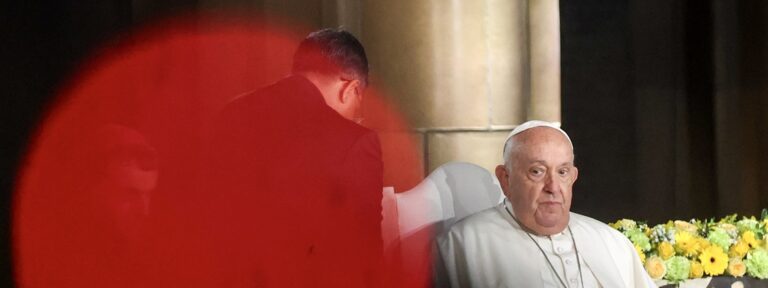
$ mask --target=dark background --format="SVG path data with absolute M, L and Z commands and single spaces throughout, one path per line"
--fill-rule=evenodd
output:
M 653 223 L 673 218 L 718 217 L 732 213 L 755 215 L 768 203 L 768 185 L 764 184 L 768 171 L 768 153 L 762 153 L 768 141 L 768 35 L 768 3 L 761 1 L 666 1 L 662 0 L 606 1 L 587 0 L 583 1 L 561 1 L 562 107 L 564 128 L 570 133 L 574 142 L 581 176 L 576 185 L 573 210 L 608 222 L 624 217 L 648 220 Z M 45 107 L 86 57 L 135 28 L 170 15 L 194 12 L 198 5 L 196 1 L 167 1 L 91 0 L 36 3 L 4 3 L 0 19 L 2 68 L 0 118 L 0 283 L 3 288 L 12 286 L 10 223 L 12 195 L 16 169 L 21 163 L 27 141 Z
M 768 140 L 768 34 L 768 3 L 759 1 L 561 1 L 562 89 L 563 126 L 572 136 L 581 173 L 575 189 L 573 210 L 607 222 L 626 217 L 657 223 L 671 219 L 718 217 L 734 213 L 759 216 L 768 201 L 768 188 L 765 184 L 768 171 L 768 153 L 763 153 Z
M 0 113 L 0 224 L 0 283 L 0 287 L 13 287 L 11 233 L 11 212 L 12 194 L 17 168 L 22 162 L 28 139 L 56 92 L 67 84 L 75 72 L 83 65 L 82 61 L 109 43 L 115 43 L 131 29 L 172 14 L 193 12 L 194 1 L 161 1 L 144 3 L 140 12 L 135 10 L 136 4 L 131 1 L 107 0 L 87 0 L 83 1 L 5 1 L 2 5 L 0 20 L 1 37 L 0 54 L 2 58 Z

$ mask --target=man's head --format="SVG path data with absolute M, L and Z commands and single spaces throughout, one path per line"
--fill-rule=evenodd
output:
M 292 72 L 297 75 L 302 75 L 311 81 L 320 91 L 328 105 L 344 117 L 353 121 L 361 120 L 359 113 L 361 109 L 363 92 L 368 82 L 368 61 L 362 44 L 349 32 L 338 29 L 324 29 L 310 33 L 302 42 L 294 55 Z
M 497 166 L 495 171 L 505 195 L 510 201 L 516 217 L 524 227 L 539 235 L 551 235 L 561 232 L 567 227 L 572 196 L 572 187 L 578 176 L 578 170 L 574 165 L 573 147 L 566 133 L 553 124 L 541 121 L 529 121 L 517 127 L 510 135 L 505 144 L 504 152 L 505 164 Z

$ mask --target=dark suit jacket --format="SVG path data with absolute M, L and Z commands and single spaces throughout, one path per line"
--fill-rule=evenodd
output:
M 227 105 L 213 124 L 211 137 L 211 157 L 206 177 L 211 195 L 210 226 L 218 239 L 216 257 L 224 261 L 218 269 L 224 284 L 233 283 L 237 286 L 305 287 L 368 287 L 376 285 L 382 249 L 380 226 L 381 221 L 382 167 L 380 145 L 375 133 L 344 118 L 325 104 L 319 90 L 304 77 L 291 76 L 263 89 L 239 98 Z

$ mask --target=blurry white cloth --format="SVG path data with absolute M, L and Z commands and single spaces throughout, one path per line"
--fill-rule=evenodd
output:
M 540 250 L 506 211 L 503 203 L 470 216 L 454 225 L 437 239 L 438 259 L 436 266 L 436 287 L 562 287 Z M 585 287 L 657 287 L 645 271 L 633 246 L 622 234 L 603 223 L 582 215 L 571 213 L 569 223 L 582 263 Z M 569 273 L 565 280 L 568 287 L 579 287 L 582 280 L 572 281 L 574 273 Z M 549 257 L 562 279 L 562 263 L 558 266 L 554 262 L 561 259 Z M 548 237 L 534 237 L 542 246 L 551 245 L 549 241 L 539 241 Z M 512 207 L 505 198 L 508 207 Z M 594 278 L 599 284 L 593 283 Z

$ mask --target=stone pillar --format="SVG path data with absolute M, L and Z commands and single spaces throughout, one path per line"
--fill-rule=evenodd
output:
M 560 85 L 559 4 L 557 0 L 531 0 L 527 1 L 487 0 L 480 1 L 436 0 L 429 1 L 395 0 L 387 1 L 363 0 L 360 36 L 367 49 L 371 64 L 372 74 L 391 100 L 396 103 L 407 117 L 413 129 L 411 133 L 423 141 L 425 174 L 450 161 L 465 161 L 475 163 L 491 170 L 502 161 L 501 154 L 504 138 L 514 126 L 532 118 L 560 122 Z
M 530 60 L 531 89 L 529 110 L 527 115 L 529 119 L 542 119 L 550 121 L 560 122 L 560 37 L 559 0 L 530 0 L 528 9 L 529 17 L 529 34 Z

